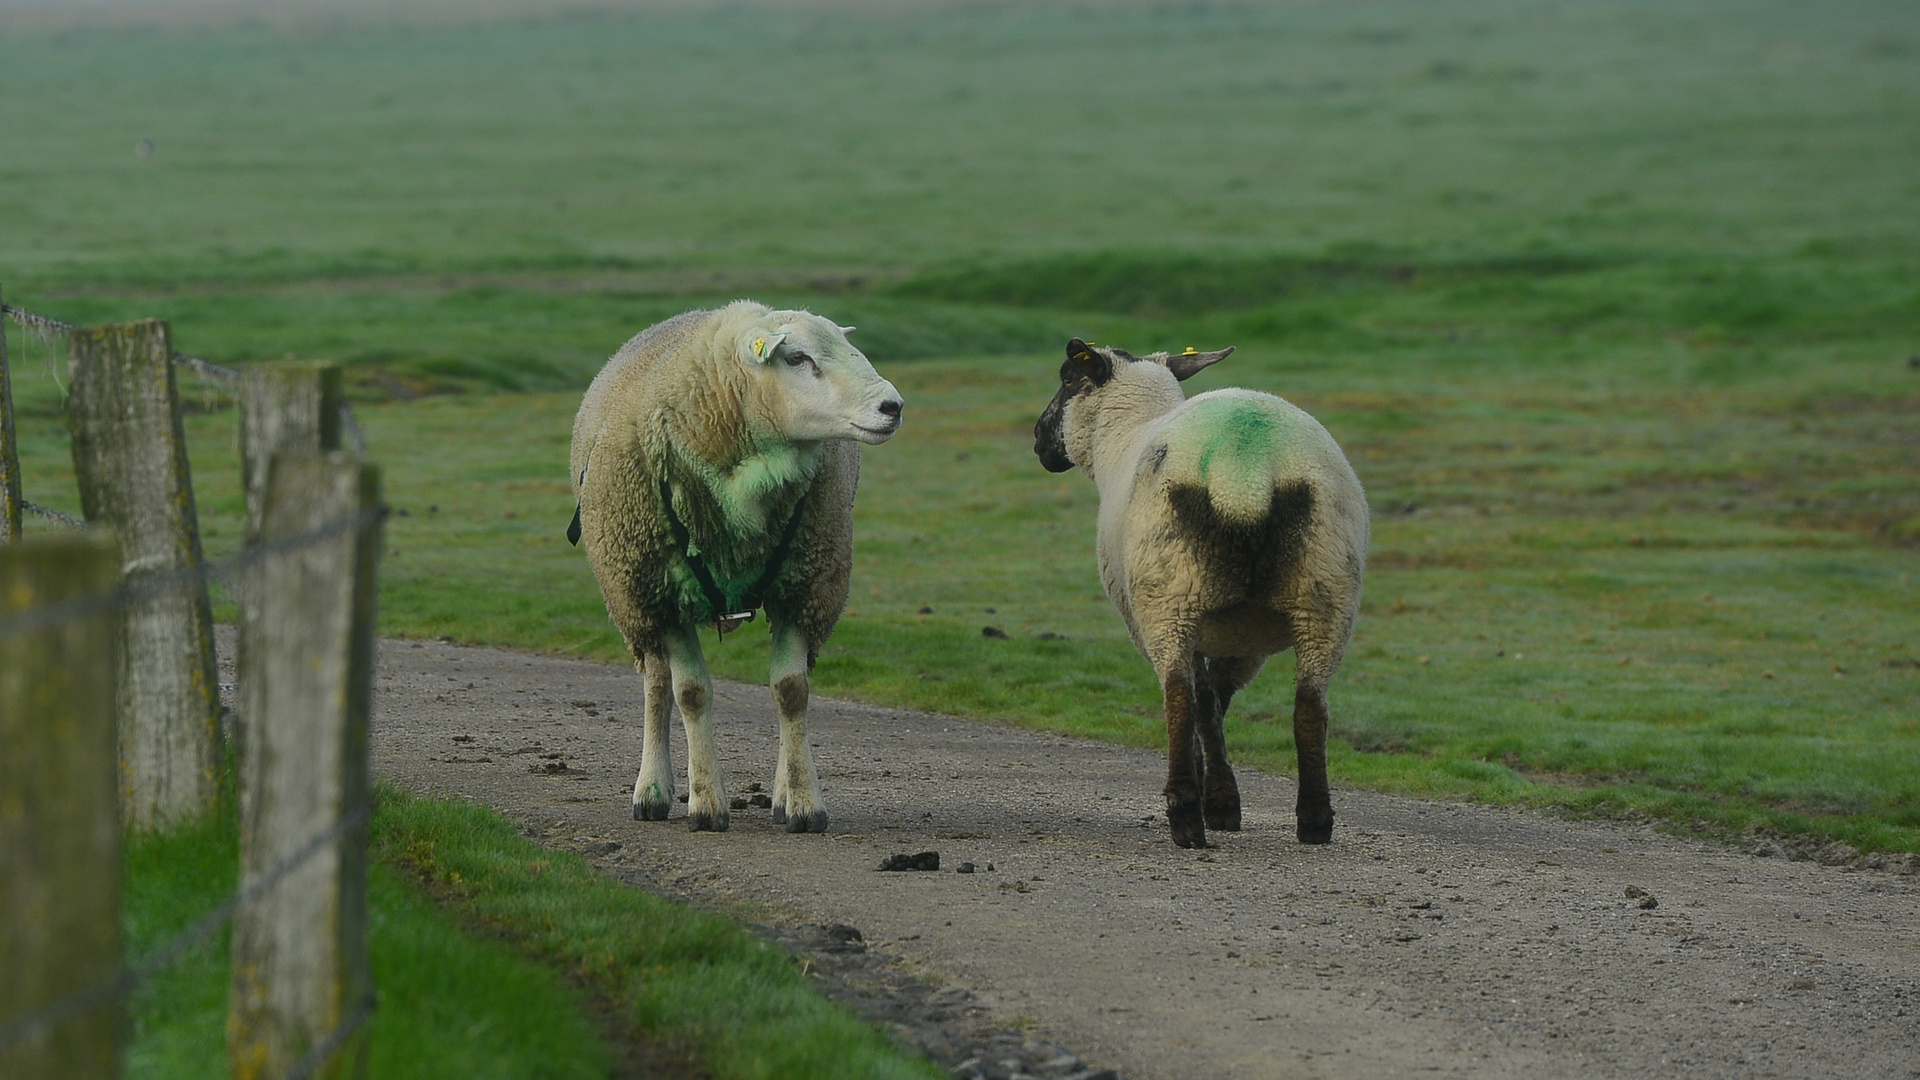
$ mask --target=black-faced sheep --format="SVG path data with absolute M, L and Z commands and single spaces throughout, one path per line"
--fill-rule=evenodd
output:
M 1344 655 L 1358 610 L 1370 529 L 1361 484 L 1333 439 L 1315 419 L 1280 398 L 1243 389 L 1218 390 L 1186 399 L 1178 383 L 1234 351 L 1138 356 L 1071 340 L 1058 391 L 1035 426 L 1035 452 L 1049 472 L 1080 467 L 1099 491 L 1098 558 L 1102 579 L 1138 650 L 1153 664 L 1162 686 L 1169 741 L 1166 795 L 1173 839 L 1180 847 L 1205 847 L 1205 829 L 1239 830 L 1241 802 L 1224 743 L 1222 719 L 1233 696 L 1250 682 L 1270 655 L 1292 646 L 1297 660 L 1294 718 L 1299 774 L 1296 833 L 1302 843 L 1327 843 L 1334 824 L 1326 771 L 1327 685 Z
M 726 830 L 730 805 L 714 751 L 710 712 L 713 694 L 697 628 L 733 629 L 764 604 L 773 638 L 770 680 L 781 730 L 772 799 L 775 818 L 793 832 L 824 831 L 828 818 L 806 734 L 810 669 L 846 604 L 852 557 L 852 506 L 858 479 L 860 443 L 884 443 L 901 425 L 902 398 L 834 323 L 814 315 L 739 301 L 719 310 L 688 312 L 641 332 L 616 353 L 588 389 L 574 424 L 570 471 L 579 508 L 569 536 L 583 542 L 608 608 L 645 678 L 644 743 L 631 805 L 636 820 L 665 820 L 675 801 L 667 723 L 674 701 L 681 709 L 688 742 L 688 819 L 691 829 Z

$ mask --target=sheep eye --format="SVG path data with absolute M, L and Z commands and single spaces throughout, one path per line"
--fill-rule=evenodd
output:
M 816 366 L 813 358 L 808 354 L 798 351 L 790 351 L 783 354 L 788 366 L 797 368 L 803 365 Z

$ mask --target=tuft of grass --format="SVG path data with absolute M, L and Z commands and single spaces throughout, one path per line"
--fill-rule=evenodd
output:
M 598 1080 L 609 1075 L 611 1056 L 578 991 L 553 972 L 504 944 L 464 933 L 445 913 L 387 865 L 375 863 L 370 880 L 370 950 L 379 1004 L 368 1029 L 371 1075 L 383 1080 L 461 1078 Z M 237 829 L 230 805 L 176 830 L 131 836 L 126 851 L 124 915 L 129 956 L 143 955 L 226 898 L 237 884 Z M 225 931 L 163 971 L 136 994 L 126 1074 L 139 1080 L 199 1079 L 228 1072 L 225 1032 L 230 972 Z
M 521 837 L 509 822 L 488 810 L 463 803 L 417 799 L 386 788 L 374 829 L 381 857 L 404 865 L 430 883 L 460 919 L 499 933 L 629 1009 L 634 1022 L 654 1036 L 690 1047 L 700 1064 L 717 1078 L 933 1078 L 940 1071 L 929 1063 L 903 1056 L 870 1026 L 815 994 L 790 956 L 719 918 L 608 880 L 577 856 L 537 847 Z
M 379 1006 L 369 1026 L 371 1076 L 385 1080 L 460 1078 L 595 1080 L 609 1076 L 613 1059 L 586 995 L 608 1002 L 649 1038 L 688 1054 L 715 1080 L 932 1078 L 938 1070 L 895 1049 L 880 1033 L 812 991 L 790 957 L 719 918 L 610 881 L 575 856 L 534 846 L 497 814 L 464 803 L 419 799 L 382 787 L 371 829 L 375 855 L 370 884 L 370 948 Z M 129 956 L 142 956 L 225 899 L 237 884 L 237 825 L 229 802 L 218 811 L 174 830 L 130 836 L 125 855 L 125 924 Z M 226 1072 L 225 1024 L 230 971 L 225 930 L 144 985 L 135 998 L 126 1075 L 144 1080 L 197 1079 Z

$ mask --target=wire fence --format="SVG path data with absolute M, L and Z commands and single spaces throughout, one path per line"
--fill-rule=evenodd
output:
M 128 622 L 111 636 L 123 653 L 132 653 L 136 621 L 131 614 L 186 593 L 181 609 L 205 608 L 205 587 L 211 579 L 239 596 L 236 580 L 247 582 L 254 599 L 241 605 L 242 639 L 255 642 L 253 667 L 249 668 L 243 645 L 240 691 L 271 681 L 269 654 L 276 652 L 309 667 L 326 644 L 317 645 L 308 625 L 328 624 L 325 611 L 338 611 L 343 624 L 353 627 L 337 683 L 304 691 L 305 698 L 288 707 L 281 696 L 270 709 L 258 693 L 240 746 L 242 806 L 254 805 L 248 820 L 255 823 L 261 813 L 277 814 L 275 828 L 256 831 L 278 837 L 299 838 L 304 822 L 332 816 L 331 824 L 289 847 L 265 841 L 249 855 L 249 842 L 243 834 L 243 865 L 267 864 L 265 870 L 243 874 L 244 883 L 217 905 L 135 961 L 74 969 L 118 974 L 0 1021 L 0 1062 L 11 1061 L 10 1051 L 33 1052 L 45 1042 L 37 1038 L 65 1023 L 123 1003 L 148 982 L 230 924 L 235 924 L 235 960 L 242 957 L 244 928 L 255 938 L 298 941 L 297 952 L 328 933 L 290 916 L 325 911 L 334 920 L 353 897 L 335 894 L 315 906 L 312 887 L 283 888 L 290 876 L 332 850 L 349 862 L 348 850 L 365 851 L 372 808 L 367 796 L 364 760 L 343 764 L 344 773 L 325 783 L 288 782 L 286 778 L 313 765 L 296 754 L 270 750 L 263 744 L 292 732 L 301 737 L 326 724 L 346 736 L 331 735 L 343 745 L 364 741 L 366 716 L 364 694 L 356 715 L 351 686 L 366 686 L 372 628 L 372 560 L 380 526 L 389 513 L 366 484 L 366 465 L 314 455 L 285 468 L 277 457 L 270 482 L 261 474 L 262 500 L 275 508 L 274 529 L 232 556 L 211 563 L 199 557 L 197 534 L 187 549 L 197 553 L 191 562 L 163 569 L 117 574 L 114 585 L 0 615 L 0 648 L 86 620 L 119 613 L 128 615 Z M 360 982 L 335 983 L 351 1003 L 346 1014 L 313 1038 L 247 1034 L 260 1046 L 305 1044 L 305 1053 L 277 1070 L 278 1080 L 305 1080 L 330 1063 L 372 1016 L 378 1004 L 363 962 Z M 41 722 L 36 733 L 33 710 L 19 708 L 18 701 L 44 699 L 46 687 L 33 685 L 34 674 L 27 671 L 25 697 L 0 699 L 0 713 L 29 718 L 4 729 L 11 738 L 35 739 L 62 725 L 56 720 Z M 237 391 L 244 378 L 239 370 L 175 352 L 169 361 L 201 379 Z M 77 326 L 1 303 L 0 316 L 39 336 L 73 337 Z M 46 874 L 41 850 L 13 849 L 0 852 L 19 860 L 0 867 L 8 875 Z M 58 780 L 8 772 L 6 758 L 18 749 L 0 746 L 0 790 L 14 784 L 57 786 Z M 123 692 L 112 712 L 124 743 L 126 725 L 149 722 Z M 19 507 L 71 528 L 84 529 L 87 523 L 16 497 Z M 42 817 L 27 819 L 29 832 L 49 822 L 47 806 L 59 801 L 22 794 L 21 804 Z M 356 458 L 364 453 L 365 442 L 346 402 L 341 402 L 342 433 L 351 435 Z M 357 949 L 364 960 L 364 924 L 333 944 L 340 956 Z M 248 977 L 255 992 L 272 992 L 260 973 L 242 974 L 251 964 L 235 963 L 236 988 Z M 286 958 L 289 972 L 305 973 L 318 967 L 307 952 Z M 102 813 L 100 806 L 80 807 L 85 798 L 68 798 L 70 820 Z M 124 760 L 99 762 L 106 777 L 139 771 Z M 284 1024 L 277 1014 L 263 1021 L 257 1016 L 237 1021 L 238 1012 L 229 1018 L 229 1026 Z M 129 552 L 141 543 L 126 532 L 137 525 L 118 519 L 116 529 Z M 0 935 L 31 933 L 6 926 L 8 912 L 0 909 Z M 363 905 L 365 882 L 336 886 L 354 891 Z M 55 744 L 50 735 L 34 745 L 36 754 Z M 211 664 L 211 624 L 203 635 Z M 86 552 L 86 541 L 75 541 L 74 558 Z M 14 570 L 32 573 L 28 562 L 15 562 Z M 47 875 L 38 883 L 51 887 L 58 879 Z M 272 958 L 280 945 L 269 945 L 265 954 Z M 362 653 L 351 642 L 368 642 Z M 298 928 L 290 939 L 284 929 L 289 926 Z M 178 655 L 161 661 L 179 664 Z M 282 929 L 262 932 L 268 924 Z M 113 746 L 111 734 L 102 745 Z
M 335 820 L 329 827 L 313 835 L 294 852 L 135 963 L 129 965 L 119 977 L 49 1003 L 31 1013 L 0 1023 L 0 1049 L 63 1022 L 130 996 L 144 984 L 217 932 L 248 904 L 254 902 L 299 867 L 322 853 L 330 842 L 370 821 L 371 807 L 364 804 Z M 335 1031 L 364 1022 L 365 1017 L 351 1017 Z M 282 1080 L 296 1080 L 291 1072 Z
M 124 610 L 136 604 L 214 580 L 232 582 L 236 574 L 276 556 L 305 548 L 386 519 L 389 510 L 379 507 L 282 538 L 262 542 L 215 563 L 199 563 L 149 574 L 123 583 L 114 589 L 32 608 L 0 619 L 0 639 L 45 630 L 60 624 L 111 611 Z
M 0 317 L 10 318 L 19 326 L 44 340 L 65 339 L 82 327 L 64 321 L 0 302 Z M 201 379 L 227 388 L 229 395 L 240 385 L 244 377 L 241 369 L 216 363 L 184 353 L 174 352 L 171 359 L 176 366 L 185 368 Z M 340 417 L 343 429 L 355 454 L 364 455 L 366 451 L 365 437 L 350 402 L 343 399 L 340 404 Z M 85 523 L 66 514 L 21 500 L 22 508 L 71 528 L 83 528 Z

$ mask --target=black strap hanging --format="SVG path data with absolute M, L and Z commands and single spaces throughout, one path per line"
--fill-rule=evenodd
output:
M 719 587 L 710 569 L 694 548 L 690 532 L 674 510 L 672 491 L 667 479 L 660 480 L 661 500 L 679 548 L 714 615 L 713 625 L 720 637 L 753 619 L 756 611 L 763 606 L 763 596 L 781 571 L 792 547 L 806 502 L 805 495 L 798 501 L 762 574 L 742 596 L 739 609 L 730 611 L 726 596 Z

